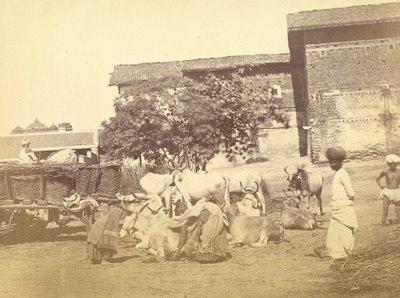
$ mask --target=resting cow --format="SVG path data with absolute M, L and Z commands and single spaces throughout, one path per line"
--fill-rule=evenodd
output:
M 190 228 L 189 242 L 192 246 L 197 248 L 198 252 L 204 254 L 211 254 L 215 256 L 219 259 L 225 256 L 225 249 L 223 243 L 225 232 L 223 222 L 223 216 L 220 207 L 210 202 L 200 201 L 194 206 L 188 209 L 180 218 L 175 220 L 170 218 L 162 211 L 163 207 L 162 203 L 158 200 L 150 197 L 149 201 L 136 204 L 132 203 L 127 206 L 127 203 L 123 203 L 123 208 L 130 213 L 125 219 L 121 232 L 122 238 L 135 228 L 137 230 L 134 235 L 142 241 L 135 247 L 147 251 L 162 259 L 167 258 L 176 252 L 180 238 L 180 227 L 187 224 L 191 218 L 194 222 Z M 203 223 L 196 218 L 203 217 L 203 210 L 209 211 L 209 215 Z M 122 202 L 124 202 L 123 197 L 119 196 Z M 189 250 L 185 246 L 185 252 Z
M 281 215 L 281 224 L 285 229 L 304 230 L 312 230 L 317 227 L 317 222 L 315 214 L 314 214 L 307 210 L 303 210 L 289 206 L 285 203 L 283 203 L 283 207 Z
M 307 197 L 307 210 L 310 206 L 310 200 L 313 195 L 317 198 L 318 206 L 318 214 L 321 215 L 323 214 L 322 202 L 321 197 L 323 185 L 323 177 L 319 171 L 311 171 L 307 170 L 303 167 L 297 167 L 296 171 L 291 173 L 286 169 L 289 167 L 285 167 L 284 170 L 288 175 L 287 179 L 289 182 L 288 191 L 299 191 L 299 199 Z M 284 191 L 285 195 L 287 193 Z
M 225 207 L 225 212 L 228 218 L 229 224 L 229 232 L 231 236 L 230 241 L 232 245 L 241 245 L 245 244 L 253 246 L 266 246 L 270 241 L 278 242 L 282 242 L 284 237 L 284 231 L 283 227 L 273 222 L 265 217 L 247 216 L 239 213 L 237 205 L 233 204 Z

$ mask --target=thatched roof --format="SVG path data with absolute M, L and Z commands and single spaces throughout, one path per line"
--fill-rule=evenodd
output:
M 387 3 L 375 5 L 366 5 L 338 8 L 319 10 L 306 11 L 288 15 L 287 18 L 289 31 L 296 30 L 310 29 L 332 27 L 336 27 L 363 24 L 370 24 L 388 22 L 400 21 L 400 2 L 394 2 L 392 3 Z
M 109 86 L 115 86 L 127 84 L 137 81 L 160 79 L 168 77 L 180 77 L 183 75 L 183 71 L 207 69 L 221 69 L 257 65 L 281 63 L 289 63 L 290 58 L 289 54 L 262 54 L 258 55 L 231 56 L 218 58 L 210 58 L 178 61 L 134 64 L 119 65 L 115 66 L 110 78 Z

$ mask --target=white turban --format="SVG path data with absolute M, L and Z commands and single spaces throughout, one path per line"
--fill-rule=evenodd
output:
M 30 141 L 29 140 L 25 138 L 25 139 L 22 140 L 21 143 L 22 146 L 26 145 L 30 145 Z
M 400 157 L 398 155 L 392 154 L 388 154 L 390 155 L 387 155 L 385 160 L 387 164 L 388 163 L 399 163 L 400 161 Z

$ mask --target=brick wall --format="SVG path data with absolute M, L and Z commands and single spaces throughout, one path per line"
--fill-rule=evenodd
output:
M 374 158 L 389 152 L 396 152 L 400 146 L 399 118 L 400 114 L 400 37 L 367 40 L 338 41 L 326 43 L 307 44 L 305 48 L 309 105 L 308 114 L 312 124 L 311 135 L 311 149 L 313 160 L 320 161 L 325 160 L 324 152 L 328 146 L 339 144 L 348 150 L 349 158 L 356 159 Z M 382 91 L 387 86 L 391 91 L 391 96 L 385 100 Z M 386 122 L 383 115 L 389 111 L 387 106 L 390 106 L 390 115 L 396 118 Z
M 386 39 L 335 43 L 307 45 L 306 50 L 306 55 L 307 63 L 306 68 L 308 76 L 308 89 L 312 91 L 324 89 L 339 89 L 349 87 L 356 87 L 361 88 L 379 84 L 390 84 L 400 82 L 400 38 L 390 38 Z

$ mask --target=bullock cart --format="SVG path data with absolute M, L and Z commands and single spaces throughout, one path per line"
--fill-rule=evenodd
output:
M 62 226 L 72 220 L 78 220 L 84 223 L 87 229 L 91 227 L 96 215 L 97 208 L 101 204 L 120 204 L 114 195 L 120 190 L 120 166 L 117 162 L 97 165 L 89 165 L 35 164 L 31 165 L 7 164 L 0 167 L 0 237 L 13 232 L 17 235 L 30 235 L 43 232 L 49 222 L 55 222 Z

